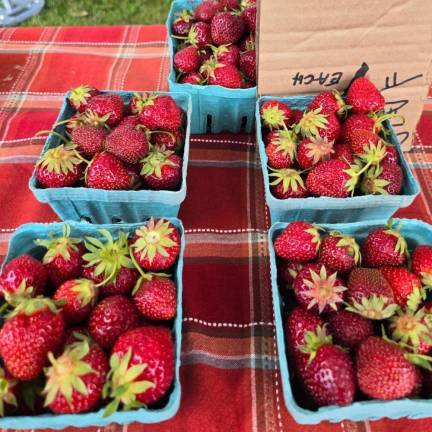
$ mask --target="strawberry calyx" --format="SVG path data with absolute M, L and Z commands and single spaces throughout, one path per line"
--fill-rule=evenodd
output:
M 309 240 L 313 243 L 315 243 L 316 248 L 317 252 L 319 248 L 321 243 L 321 237 L 319 231 L 323 229 L 322 228 L 314 224 L 311 228 L 306 229 L 305 232 L 311 235 L 313 239 Z
M 5 370 L 2 368 L 0 368 L 0 417 L 3 417 L 5 414 L 4 405 L 6 404 L 10 405 L 17 406 L 17 402 L 16 397 L 13 391 L 14 386 L 16 385 L 18 381 L 14 379 L 6 377 Z
M 297 137 L 294 132 L 290 130 L 282 129 L 277 132 L 277 138 L 273 141 L 277 146 L 275 151 L 283 154 L 283 156 L 289 155 L 290 159 L 294 161 L 297 151 Z
M 70 237 L 71 229 L 68 224 L 63 224 L 62 231 L 63 235 L 60 237 L 54 237 L 52 231 L 49 234 L 49 239 L 38 239 L 33 242 L 39 246 L 45 247 L 47 251 L 44 256 L 42 262 L 45 264 L 49 263 L 55 259 L 56 257 L 61 256 L 65 261 L 69 260 L 71 256 L 70 253 L 72 251 L 77 251 L 78 249 L 77 245 L 80 243 L 80 239 Z
M 400 233 L 402 226 L 400 222 L 396 229 L 393 229 L 393 220 L 389 219 L 387 223 L 387 227 L 388 229 L 384 231 L 387 234 L 395 236 L 397 240 L 394 251 L 401 255 L 405 255 L 408 259 L 409 255 L 409 252 L 407 243 L 405 239 Z
M 65 124 L 67 129 L 72 129 L 74 128 L 85 124 L 84 113 L 81 113 L 77 112 L 69 118 L 62 121 L 60 121 L 54 124 L 53 129 L 60 125 Z
M 301 172 L 294 169 L 275 169 L 268 167 L 270 171 L 269 177 L 274 177 L 274 180 L 270 182 L 270 185 L 275 186 L 282 182 L 283 186 L 283 193 L 287 192 L 291 188 L 295 193 L 299 188 L 299 186 L 304 189 L 305 187 L 304 182 L 301 176 Z
M 193 15 L 189 10 L 185 9 L 184 8 L 181 12 L 177 12 L 176 15 L 176 20 L 181 20 L 185 22 L 189 22 L 193 17 Z
M 154 101 L 157 97 L 157 95 L 156 94 L 146 93 L 141 93 L 135 92 L 133 95 L 134 99 L 133 102 L 133 106 L 132 113 L 135 114 L 139 114 L 143 111 L 145 107 L 149 106 L 154 105 Z
M 77 153 L 75 145 L 71 143 L 66 144 L 61 144 L 54 148 L 48 149 L 37 162 L 36 165 L 51 172 L 54 172 L 58 174 L 67 174 L 75 170 L 75 167 L 79 165 L 85 160 Z
M 280 109 L 277 105 L 271 105 L 266 107 L 262 110 L 261 117 L 265 125 L 269 127 L 269 129 L 275 129 L 282 128 L 287 130 L 286 121 L 289 119 L 287 119 L 284 111 Z
M 32 298 L 24 297 L 20 297 L 15 308 L 11 312 L 7 314 L 7 318 L 11 318 L 21 313 L 29 316 L 41 311 L 47 309 L 53 313 L 57 313 L 61 310 L 56 306 L 61 304 L 63 302 L 55 302 L 49 298 L 41 296 L 37 296 Z
M 309 366 L 316 356 L 318 349 L 325 345 L 329 345 L 332 344 L 332 335 L 328 334 L 326 329 L 326 325 L 321 326 L 317 326 L 315 331 L 306 331 L 304 335 L 304 345 L 301 345 L 297 348 L 302 352 L 309 355 L 308 364 Z
M 354 238 L 350 236 L 344 235 L 342 233 L 335 231 L 329 233 L 331 234 L 329 235 L 340 238 L 340 239 L 336 245 L 336 247 L 341 248 L 346 248 L 349 255 L 353 257 L 356 265 L 360 265 L 361 261 L 360 247 Z
M 386 136 L 390 135 L 390 130 L 384 127 L 383 123 L 387 120 L 389 120 L 395 118 L 399 118 L 402 122 L 403 125 L 405 123 L 405 119 L 402 115 L 394 113 L 390 113 L 386 114 L 382 112 L 373 112 L 368 115 L 368 116 L 374 120 L 373 133 L 377 133 L 381 132 Z
M 342 117 L 346 117 L 348 113 L 348 112 L 352 107 L 353 106 L 347 104 L 340 93 L 337 89 L 333 89 L 332 92 L 339 107 L 337 114 Z
M 394 315 L 399 308 L 397 304 L 389 303 L 389 299 L 387 297 L 375 294 L 373 294 L 369 297 L 364 296 L 361 300 L 361 302 L 354 300 L 352 304 L 347 304 L 346 310 L 352 312 L 356 313 L 365 317 L 372 320 L 379 320 L 386 319 Z
M 131 295 L 134 296 L 141 286 L 141 284 L 145 281 L 151 281 L 155 279 L 168 279 L 172 276 L 171 275 L 164 273 L 148 272 L 144 272 L 140 267 L 139 270 L 141 275 L 138 279 L 132 291 Z
M 187 37 L 185 38 L 188 43 L 193 46 L 197 48 L 198 48 L 198 41 L 199 43 L 198 37 L 198 33 L 195 28 L 195 24 L 192 24 Z M 174 36 L 177 37 L 175 38 L 182 39 L 181 37 Z
M 316 305 L 318 306 L 319 313 L 322 313 L 326 306 L 330 306 L 332 309 L 337 310 L 337 304 L 343 302 L 341 294 L 348 289 L 341 285 L 336 285 L 337 279 L 337 272 L 335 272 L 329 276 L 327 275 L 327 271 L 324 265 L 322 265 L 319 274 L 311 269 L 310 274 L 312 280 L 305 279 L 304 284 L 310 289 L 303 294 L 310 299 L 308 306 L 308 310 Z
M 174 151 L 166 150 L 164 146 L 160 148 L 154 147 L 145 158 L 141 160 L 142 167 L 140 173 L 141 175 L 146 176 L 154 175 L 159 178 L 163 177 L 162 176 L 162 168 L 165 166 L 177 166 L 169 157 L 174 154 Z
M 327 137 L 322 138 L 319 136 L 309 138 L 309 143 L 305 144 L 305 147 L 309 150 L 306 154 L 308 158 L 312 159 L 312 163 L 315 165 L 320 161 L 329 159 L 331 154 L 334 153 L 333 147 L 334 143 L 334 140 L 329 141 Z
M 388 191 L 384 188 L 390 184 L 389 180 L 381 179 L 378 177 L 382 174 L 383 170 L 381 166 L 375 166 L 377 167 L 372 167 L 368 170 L 364 176 L 360 187 L 361 191 L 365 194 L 375 194 L 388 195 Z
M 93 281 L 84 278 L 74 279 L 74 285 L 71 291 L 76 294 L 76 298 L 80 301 L 82 307 L 83 307 L 89 304 L 93 305 L 96 301 L 98 292 L 98 288 Z
M 348 193 L 351 193 L 351 196 L 353 196 L 359 180 L 361 169 L 357 164 L 351 164 L 348 169 L 344 170 L 345 173 L 350 177 L 345 183 L 345 187 Z
M 361 173 L 363 172 L 371 166 L 378 166 L 379 164 L 384 158 L 387 155 L 386 144 L 383 140 L 379 140 L 377 144 L 374 144 L 370 139 L 368 145 L 363 146 L 364 153 L 356 155 L 361 161 L 366 163 L 366 166 L 362 169 Z
M 74 88 L 73 87 L 70 91 L 69 99 L 73 102 L 76 107 L 80 107 L 81 105 L 86 103 L 91 97 L 91 93 L 90 92 L 93 88 L 87 85 L 81 85 L 81 86 Z
M 24 299 L 33 297 L 34 293 L 34 286 L 27 286 L 27 280 L 23 279 L 14 293 L 6 290 L 4 292 L 4 298 L 8 304 L 15 307 Z
M 110 371 L 108 375 L 106 383 L 103 390 L 103 397 L 113 399 L 106 407 L 104 413 L 104 417 L 108 417 L 118 410 L 121 403 L 124 410 L 137 409 L 146 405 L 137 400 L 137 395 L 142 393 L 156 385 L 152 382 L 147 380 L 137 381 L 137 378 L 143 373 L 147 366 L 145 363 L 129 366 L 132 356 L 132 350 L 130 347 L 121 360 L 117 353 L 113 354 L 110 359 Z
M 321 113 L 322 107 L 319 107 L 314 110 L 305 112 L 299 122 L 294 126 L 294 130 L 296 134 L 302 134 L 303 136 L 308 138 L 313 136 L 318 138 L 319 134 L 319 129 L 323 129 L 328 125 L 327 115 Z
M 48 355 L 48 359 L 52 365 L 44 370 L 47 378 L 46 384 L 43 393 L 45 396 L 45 401 L 44 406 L 49 406 L 55 399 L 59 393 L 65 398 L 68 403 L 71 403 L 73 392 L 75 391 L 84 395 L 88 395 L 88 390 L 82 379 L 83 376 L 95 372 L 91 365 L 83 360 L 85 356 L 89 353 L 90 349 L 88 341 L 84 340 L 75 342 L 67 347 L 62 355 L 56 359 L 51 351 Z
M 426 290 L 432 288 L 432 273 L 428 272 L 422 272 L 420 273 L 421 279 L 422 284 Z
M 103 243 L 100 239 L 92 237 L 86 237 L 85 246 L 88 251 L 82 258 L 86 261 L 85 267 L 95 266 L 94 275 L 96 277 L 103 274 L 104 280 L 96 285 L 97 287 L 114 281 L 122 267 L 133 268 L 135 267 L 129 256 L 129 247 L 127 234 L 121 231 L 118 234 L 118 239 L 114 240 L 110 232 L 105 229 L 97 230 L 105 241 Z
M 225 66 L 225 64 L 221 63 L 218 62 L 215 56 L 212 56 L 212 57 L 204 62 L 203 63 L 200 68 L 199 72 L 205 77 L 205 81 L 208 81 L 209 77 L 210 77 L 215 80 L 215 71 L 217 68 Z
M 108 113 L 102 116 L 100 116 L 92 110 L 89 109 L 84 112 L 82 117 L 82 121 L 84 125 L 89 125 L 97 127 L 103 127 L 109 130 L 111 130 L 111 129 L 107 123 L 107 122 L 110 117 L 111 113 Z

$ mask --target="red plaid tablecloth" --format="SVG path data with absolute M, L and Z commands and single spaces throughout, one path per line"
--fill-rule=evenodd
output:
M 187 196 L 180 213 L 187 232 L 187 243 L 184 273 L 184 315 L 181 377 L 182 399 L 180 410 L 174 419 L 157 425 L 108 426 L 105 431 L 178 431 L 235 432 L 239 431 L 278 432 L 432 432 L 432 420 L 405 420 L 331 424 L 325 423 L 314 426 L 300 426 L 293 421 L 284 404 L 278 367 L 272 306 L 266 236 L 270 221 L 265 206 L 263 184 L 254 135 L 192 136 Z M 64 94 L 70 87 L 87 82 L 103 89 L 165 90 L 169 62 L 164 26 L 120 26 L 89 28 L 0 28 L 0 256 L 4 256 L 12 231 L 22 223 L 52 221 L 58 219 L 50 208 L 37 202 L 28 189 L 28 180 L 43 143 L 43 138 L 33 139 L 34 132 L 52 127 Z M 407 155 L 422 185 L 423 193 L 410 208 L 400 212 L 400 216 L 431 220 L 432 184 L 431 166 L 432 160 L 432 100 L 428 99 L 412 151 Z M 101 429 L 89 428 L 92 432 Z

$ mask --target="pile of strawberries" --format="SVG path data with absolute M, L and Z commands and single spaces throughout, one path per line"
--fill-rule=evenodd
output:
M 399 163 L 398 151 L 385 139 L 389 133 L 384 126 L 384 121 L 396 115 L 383 113 L 385 101 L 381 93 L 367 77 L 361 77 L 354 80 L 350 86 L 344 99 L 338 91 L 329 91 L 318 94 L 304 111 L 292 109 L 285 103 L 275 100 L 269 100 L 262 104 L 260 111 L 263 127 L 262 133 L 266 147 L 271 192 L 277 199 L 302 198 L 310 196 L 319 196 L 343 198 L 355 195 L 366 195 L 371 194 L 394 195 L 402 193 L 403 173 Z
M 90 237 L 83 239 L 71 237 L 70 228 L 65 223 L 62 236 L 34 241 L 41 249 L 43 257 L 41 261 L 30 255 L 21 255 L 9 261 L 0 276 L 0 290 L 9 311 L 0 330 L 0 354 L 4 367 L 0 369 L 0 415 L 33 415 L 48 411 L 59 414 L 88 412 L 105 406 L 105 415 L 109 415 L 121 407 L 126 410 L 142 407 L 160 407 L 166 400 L 173 382 L 175 358 L 174 343 L 170 328 L 177 309 L 176 286 L 172 278 L 180 250 L 180 233 L 169 220 L 151 218 L 133 233 L 119 231 L 115 238 L 105 229 L 100 229 L 98 238 Z
M 218 85 L 229 88 L 247 88 L 256 86 L 256 60 L 255 43 L 256 21 L 256 0 L 224 0 L 205 0 L 193 11 L 183 10 L 173 22 L 171 27 L 172 37 L 179 41 L 173 60 L 178 82 L 199 85 Z
M 61 139 L 62 143 L 46 151 L 36 164 L 36 177 L 40 185 L 49 188 L 80 186 L 91 188 L 113 190 L 143 189 L 160 190 L 178 190 L 182 180 L 182 156 L 184 141 L 185 114 L 172 97 L 165 95 L 138 93 L 134 94 L 127 107 L 121 96 L 113 93 L 100 93 L 96 88 L 89 86 L 80 86 L 70 91 L 69 104 L 77 111 L 72 117 L 64 121 L 67 136 L 63 136 L 53 131 L 40 131 L 53 133 Z
M 339 232 L 324 232 L 321 228 L 305 222 L 291 222 L 274 240 L 274 249 L 276 254 L 279 288 L 285 302 L 285 335 L 288 359 L 297 399 L 312 400 L 316 406 L 347 405 L 355 401 L 369 398 L 387 400 L 410 398 L 432 397 L 432 350 L 432 302 L 427 301 L 426 290 L 432 286 L 432 245 L 419 245 L 414 248 L 410 257 L 406 241 L 400 232 L 400 227 L 394 228 L 391 221 L 385 226 L 370 230 L 360 247 L 355 238 Z

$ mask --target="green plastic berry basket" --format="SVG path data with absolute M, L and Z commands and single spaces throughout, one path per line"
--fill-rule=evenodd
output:
M 262 104 L 269 100 L 276 100 L 286 103 L 293 109 L 299 109 L 303 110 L 307 107 L 314 97 L 313 95 L 303 95 L 301 96 L 277 97 L 262 96 L 257 102 L 256 107 L 257 139 L 258 143 L 265 189 L 266 200 L 270 213 L 272 222 L 282 221 L 305 220 L 321 223 L 354 222 L 363 220 L 380 219 L 389 219 L 399 208 L 408 207 L 420 192 L 420 187 L 401 150 L 399 141 L 389 121 L 384 122 L 385 127 L 391 131 L 388 140 L 397 149 L 403 174 L 403 185 L 401 195 L 367 195 L 344 198 L 317 197 L 278 199 L 271 193 L 267 166 L 268 160 L 262 135 L 262 124 L 259 110 Z
M 180 207 L 186 196 L 186 182 L 189 153 L 190 123 L 192 112 L 192 104 L 190 95 L 183 93 L 154 92 L 163 95 L 170 95 L 187 115 L 187 120 L 183 153 L 182 178 L 181 186 L 178 191 L 130 190 L 106 190 L 81 187 L 47 188 L 42 187 L 37 180 L 34 170 L 29 182 L 29 187 L 37 200 L 43 203 L 48 203 L 62 220 L 84 220 L 94 223 L 107 224 L 121 222 L 132 223 L 141 221 L 147 216 L 164 217 L 177 217 Z M 68 102 L 68 93 L 65 98 L 58 117 L 56 123 L 70 118 L 75 112 Z M 51 134 L 47 140 L 41 154 L 43 154 L 49 149 L 57 146 L 61 143 L 59 138 Z M 116 91 L 105 91 L 102 93 L 114 93 L 120 95 L 126 104 L 128 104 L 134 92 Z M 64 135 L 65 125 L 59 125 L 55 130 Z
M 172 418 L 177 412 L 180 404 L 181 390 L 179 373 L 180 367 L 182 324 L 182 277 L 185 242 L 184 228 L 180 220 L 176 218 L 166 218 L 178 228 L 181 238 L 181 246 L 178 260 L 175 266 L 174 280 L 177 288 L 177 311 L 172 328 L 172 332 L 175 343 L 175 371 L 173 384 L 164 406 L 154 409 L 143 408 L 129 411 L 119 411 L 108 417 L 103 417 L 103 408 L 96 412 L 63 415 L 49 414 L 30 416 L 18 416 L 0 417 L 0 429 L 63 429 L 71 426 L 80 428 L 94 426 L 103 426 L 111 423 L 128 424 L 133 422 L 146 423 L 157 423 Z M 16 230 L 10 241 L 8 252 L 3 265 L 15 257 L 24 254 L 29 254 L 37 258 L 42 259 L 44 249 L 35 245 L 33 241 L 38 238 L 47 239 L 50 232 L 57 236 L 61 236 L 63 223 L 52 223 L 48 224 L 36 223 L 22 225 Z M 115 224 L 95 225 L 84 222 L 67 221 L 71 228 L 71 236 L 83 238 L 89 236 L 102 238 L 98 230 L 102 228 L 107 230 L 115 237 L 120 230 L 132 234 L 143 223 L 127 224 Z
M 195 134 L 229 132 L 236 133 L 243 132 L 252 133 L 255 125 L 255 118 L 254 113 L 257 90 L 256 86 L 248 89 L 231 89 L 216 85 L 205 85 L 183 84 L 177 82 L 173 61 L 175 50 L 178 44 L 178 40 L 172 37 L 171 24 L 175 19 L 177 13 L 185 9 L 191 10 L 200 4 L 202 0 L 174 0 L 172 4 L 166 23 L 170 56 L 170 72 L 168 78 L 169 89 L 173 92 L 185 92 L 191 95 L 192 99 L 193 111 L 191 119 L 191 133 Z
M 307 409 L 299 405 L 294 395 L 293 386 L 290 376 L 286 351 L 284 328 L 285 317 L 283 317 L 282 301 L 278 287 L 277 276 L 276 257 L 273 244 L 276 238 L 286 227 L 287 223 L 277 222 L 270 229 L 268 235 L 273 301 L 279 364 L 284 398 L 287 409 L 299 424 L 316 424 L 322 421 L 327 421 L 335 423 L 347 420 L 355 421 L 376 420 L 386 417 L 392 419 L 407 417 L 411 419 L 430 418 L 432 410 L 432 399 L 402 399 L 390 401 L 374 400 L 357 401 L 350 405 L 342 407 L 334 405 L 320 408 L 316 410 Z M 402 223 L 401 233 L 406 238 L 410 251 L 416 246 L 422 244 L 432 245 L 432 226 L 424 222 L 413 219 L 395 219 L 395 224 Z M 320 224 L 320 226 L 329 231 L 338 231 L 353 236 L 359 241 L 363 241 L 372 229 L 386 225 L 387 220 L 382 219 L 364 222 L 329 224 Z

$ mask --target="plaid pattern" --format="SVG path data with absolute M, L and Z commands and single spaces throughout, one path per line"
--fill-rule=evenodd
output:
M 269 225 L 269 216 L 265 206 L 263 186 L 257 149 L 253 135 L 192 136 L 188 184 L 188 194 L 179 214 L 188 232 L 184 274 L 184 314 L 181 379 L 182 383 L 182 404 L 176 418 L 162 424 L 145 426 L 134 424 L 124 427 L 110 425 L 104 431 L 173 431 L 344 432 L 404 432 L 432 430 L 432 420 L 405 420 L 331 424 L 308 426 L 296 425 L 283 402 L 275 341 L 266 236 Z M 152 89 L 165 90 L 168 67 L 168 55 L 164 28 L 160 26 L 134 27 L 63 28 L 0 28 L 0 201 L 4 210 L 0 214 L 0 256 L 4 256 L 10 236 L 16 227 L 25 222 L 48 222 L 58 219 L 49 207 L 36 202 L 26 186 L 34 164 L 44 140 L 32 138 L 36 131 L 52 127 L 65 91 L 78 84 L 89 83 L 105 89 L 140 90 Z M 432 143 L 432 100 L 428 98 L 412 151 L 407 155 L 422 185 L 423 193 L 410 208 L 400 212 L 400 216 L 421 218 L 430 222 Z M 100 429 L 88 428 L 93 432 Z

